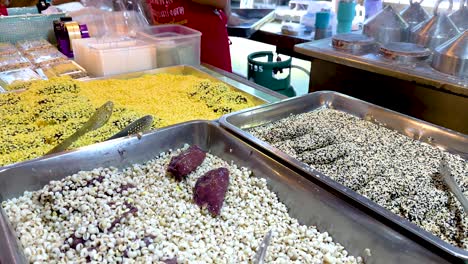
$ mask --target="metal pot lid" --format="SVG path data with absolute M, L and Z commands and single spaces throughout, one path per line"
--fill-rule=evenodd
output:
M 381 53 L 403 55 L 411 57 L 427 56 L 431 55 L 431 51 L 428 49 L 420 45 L 412 43 L 400 42 L 392 42 L 381 46 L 380 49 Z
M 429 14 L 423 9 L 421 5 L 422 1 L 420 2 L 414 2 L 410 0 L 410 5 L 402 11 L 401 12 L 400 14 L 405 21 L 411 26 L 414 26 L 430 18 Z
M 430 19 L 418 25 L 413 29 L 411 34 L 412 38 L 411 42 L 422 45 L 433 50 L 434 49 L 441 44 L 459 34 L 460 32 L 457 27 L 449 17 L 445 14 L 438 14 L 440 15 L 435 15 Z
M 437 0 L 434 10 L 434 16 L 431 18 L 418 25 L 411 30 L 411 42 L 422 45 L 432 50 L 443 43 L 461 33 L 453 22 L 448 16 L 447 14 L 438 14 L 438 8 L 442 0 Z M 452 9 L 453 5 L 453 1 L 449 0 L 450 5 L 449 6 L 448 13 L 450 13 Z
M 377 40 L 379 40 L 379 36 L 388 32 L 396 31 L 397 32 L 404 32 L 408 30 L 409 26 L 407 22 L 403 19 L 401 15 L 394 10 L 389 4 L 379 12 L 379 13 L 365 21 L 363 29 L 363 34 L 374 37 Z
M 427 59 L 431 54 L 430 50 L 420 45 L 412 43 L 398 42 L 392 42 L 380 46 L 380 51 L 383 55 L 386 58 L 399 61 L 413 62 Z
M 462 32 L 467 29 L 468 29 L 468 6 L 466 5 L 467 1 L 466 0 L 462 0 L 461 2 L 460 0 L 460 8 L 456 11 L 449 15 L 450 20 L 451 19 L 461 32 Z
M 354 53 L 358 53 L 368 51 L 374 46 L 375 42 L 374 38 L 361 34 L 347 33 L 342 34 L 338 34 L 332 37 L 332 47 L 338 49 L 343 50 Z
M 468 30 L 465 30 L 463 33 L 456 37 L 455 37 L 436 48 L 434 53 L 434 57 L 432 63 L 432 67 L 442 72 L 453 75 L 458 76 L 468 77 Z

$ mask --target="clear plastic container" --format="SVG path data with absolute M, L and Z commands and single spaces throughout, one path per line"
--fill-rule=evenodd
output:
M 200 32 L 181 25 L 162 25 L 158 26 L 154 26 L 148 27 L 137 32 L 137 36 L 140 36 L 156 45 L 157 55 L 157 63 L 158 67 L 164 67 L 178 65 L 191 65 L 196 66 L 200 65 L 201 34 Z
M 157 67 L 156 60 L 156 50 L 155 45 L 147 42 L 138 38 L 108 38 L 102 39 L 88 38 L 86 39 L 75 39 L 72 43 L 74 52 L 75 60 L 78 64 L 85 68 L 90 75 L 95 77 L 99 77 L 153 69 Z

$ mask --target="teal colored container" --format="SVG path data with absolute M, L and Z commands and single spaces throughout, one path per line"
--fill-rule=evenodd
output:
M 337 33 L 347 33 L 351 32 L 352 24 L 353 21 L 355 16 L 355 11 L 356 3 L 352 1 L 350 2 L 340 1 L 338 6 L 337 19 L 338 22 L 337 27 Z
M 295 96 L 294 90 L 290 87 L 291 79 L 291 67 L 292 59 L 288 58 L 287 60 L 281 61 L 273 61 L 274 56 L 273 52 L 267 51 L 262 51 L 253 53 L 248 56 L 248 79 L 258 84 L 270 89 L 288 96 Z M 287 76 L 280 79 L 276 77 L 278 73 L 283 71 L 287 71 Z M 265 59 L 266 57 L 266 61 L 260 61 L 260 59 Z
M 325 11 L 321 11 L 316 13 L 315 28 L 322 29 L 327 29 L 329 25 L 330 21 L 330 12 Z

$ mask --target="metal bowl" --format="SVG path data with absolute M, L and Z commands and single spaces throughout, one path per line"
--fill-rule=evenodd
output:
M 441 72 L 456 76 L 463 77 L 468 77 L 468 30 L 463 31 L 465 32 L 458 36 L 453 38 L 445 43 L 436 48 L 434 54 L 432 62 L 432 67 Z

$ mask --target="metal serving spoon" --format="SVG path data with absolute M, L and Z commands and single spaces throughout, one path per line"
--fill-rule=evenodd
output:
M 260 245 L 259 249 L 258 249 L 254 258 L 254 264 L 263 264 L 266 255 L 267 249 L 269 245 L 271 238 L 272 234 L 272 230 L 270 230 L 266 235 Z
M 145 131 L 150 129 L 153 123 L 153 117 L 150 115 L 148 115 L 138 119 L 127 126 L 117 133 L 106 140 L 110 140 L 135 134 L 142 132 L 146 132 Z
M 468 214 L 468 201 L 467 199 L 460 188 L 455 181 L 451 173 L 446 160 L 443 158 L 440 163 L 439 168 L 439 172 L 442 176 L 443 181 L 449 189 L 454 195 L 461 204 L 463 207 L 465 214 Z
M 47 155 L 63 151 L 65 150 L 81 137 L 87 133 L 91 131 L 95 130 L 103 126 L 110 118 L 112 114 L 113 108 L 113 102 L 108 101 L 96 110 L 94 114 L 90 117 L 88 121 L 81 126 L 76 132 L 64 140 L 59 144 L 51 150 L 44 155 Z

